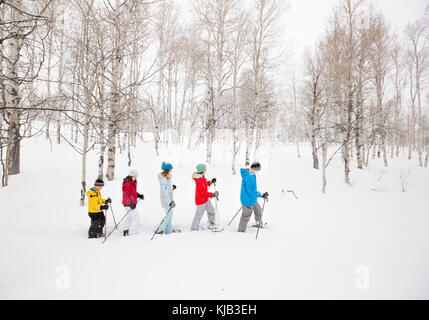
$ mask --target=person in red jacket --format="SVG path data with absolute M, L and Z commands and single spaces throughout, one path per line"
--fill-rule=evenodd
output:
M 193 173 L 192 178 L 195 181 L 196 185 L 195 202 L 197 206 L 196 213 L 193 220 L 191 228 L 192 231 L 198 231 L 200 228 L 200 222 L 205 211 L 207 211 L 209 222 L 209 228 L 212 229 L 216 228 L 215 219 L 215 213 L 214 208 L 209 198 L 220 196 L 217 191 L 213 193 L 208 192 L 208 188 L 211 184 L 216 182 L 216 178 L 214 178 L 210 181 L 207 181 L 204 175 L 206 172 L 206 164 L 198 164 L 196 168 L 198 171 Z
M 139 214 L 136 208 L 138 198 L 143 200 L 144 198 L 143 194 L 137 193 L 137 182 L 138 172 L 134 170 L 131 170 L 128 175 L 123 181 L 122 190 L 123 194 L 122 203 L 126 211 L 127 216 L 123 224 L 123 235 L 126 236 L 135 234 L 139 234 L 137 230 L 139 222 Z

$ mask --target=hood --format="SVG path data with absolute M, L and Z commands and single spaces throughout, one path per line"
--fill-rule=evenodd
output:
M 243 178 L 250 175 L 253 175 L 253 173 L 252 173 L 246 169 L 242 168 L 240 170 L 241 175 Z
M 133 183 L 135 186 L 137 183 L 137 179 L 136 181 L 132 181 L 129 177 L 127 177 L 123 179 L 123 184 L 121 185 L 123 185 L 127 182 Z

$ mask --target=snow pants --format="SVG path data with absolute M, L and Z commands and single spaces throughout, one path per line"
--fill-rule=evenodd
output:
M 192 224 L 191 231 L 198 231 L 200 227 L 200 222 L 204 213 L 204 211 L 207 211 L 208 218 L 210 223 L 215 223 L 215 211 L 213 206 L 210 200 L 207 201 L 207 202 L 201 205 L 197 205 L 196 213 L 193 220 Z
M 165 211 L 166 215 L 162 222 L 160 226 L 158 227 L 157 232 L 162 232 L 165 234 L 169 234 L 173 232 L 172 224 L 173 210 L 168 207 L 165 208 Z
M 238 232 L 245 232 L 249 221 L 253 211 L 255 215 L 255 219 L 258 224 L 261 219 L 262 215 L 261 211 L 261 207 L 257 201 L 253 206 L 249 207 L 243 206 L 242 209 L 242 215 L 239 224 Z
M 91 220 L 91 224 L 89 229 L 88 232 L 88 237 L 91 238 L 97 238 L 101 236 L 102 234 L 103 228 L 105 224 L 106 220 L 106 219 L 103 212 L 98 212 L 100 213 L 88 213 L 89 216 Z
M 129 207 L 124 207 L 125 211 L 125 213 L 128 213 L 123 224 L 122 230 L 125 231 L 125 230 L 129 230 L 129 235 L 139 234 L 138 233 L 139 217 L 139 213 L 137 209 L 134 209 L 134 210 Z

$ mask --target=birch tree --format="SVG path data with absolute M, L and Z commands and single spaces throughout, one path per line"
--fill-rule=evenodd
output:
M 248 62 L 248 58 L 246 55 L 246 51 L 249 40 L 248 36 L 250 33 L 249 15 L 245 13 L 242 13 L 237 20 L 232 35 L 232 53 L 230 56 L 230 61 L 232 68 L 232 98 L 231 109 L 232 153 L 232 174 L 236 175 L 236 159 L 239 148 L 239 139 L 238 131 L 242 124 L 241 119 L 238 114 L 239 109 L 238 100 L 238 90 L 241 84 L 240 85 L 239 79 L 240 73 L 244 65 Z
M 380 147 L 382 151 L 384 164 L 387 168 L 388 163 L 386 141 L 388 133 L 387 130 L 387 121 L 391 110 L 389 110 L 389 105 L 383 102 L 387 74 L 390 69 L 391 58 L 389 53 L 391 52 L 391 40 L 388 28 L 382 15 L 376 15 L 373 19 L 371 28 L 372 46 L 372 50 L 370 51 L 371 71 L 371 81 L 376 93 L 376 110 L 375 117 L 377 125 L 377 134 L 380 139 Z
M 256 132 L 256 139 L 254 139 L 255 131 L 258 131 L 260 117 L 264 112 L 265 107 L 271 105 L 264 102 L 264 94 L 263 90 L 267 83 L 267 76 L 274 59 L 273 54 L 274 44 L 278 37 L 277 30 L 277 24 L 281 15 L 286 10 L 285 2 L 277 0 L 256 0 L 253 2 L 254 12 L 252 27 L 250 57 L 251 63 L 253 91 L 252 95 L 253 103 L 249 106 L 250 112 L 246 113 L 251 116 L 245 120 L 246 152 L 245 161 L 246 165 L 250 165 L 250 152 L 253 146 L 254 140 L 258 142 L 258 132 Z M 255 144 L 255 149 L 259 146 Z
M 429 48 L 429 43 L 424 18 L 421 18 L 415 22 L 406 26 L 405 34 L 408 45 L 408 51 L 409 63 L 408 67 L 410 76 L 410 91 L 412 104 L 411 127 L 412 125 L 411 133 L 412 137 L 410 138 L 415 142 L 410 142 L 410 145 L 415 144 L 417 149 L 418 155 L 419 165 L 423 167 L 424 130 L 425 126 L 423 114 L 422 97 L 422 83 L 424 80 L 428 68 Z M 411 159 L 411 148 L 410 146 L 409 156 Z
M 195 6 L 195 10 L 199 19 L 199 23 L 204 30 L 205 53 L 206 57 L 205 64 L 203 71 L 203 77 L 206 85 L 206 89 L 204 105 L 204 128 L 206 139 L 206 161 L 211 164 L 212 156 L 212 147 L 215 136 L 216 125 L 224 114 L 226 109 L 226 104 L 224 100 L 227 83 L 232 73 L 230 60 L 231 50 L 231 43 L 228 39 L 228 35 L 233 31 L 234 23 L 236 16 L 236 12 L 240 4 L 240 0 L 216 0 L 212 1 L 204 0 L 199 0 Z
M 323 102 L 322 83 L 322 75 L 324 67 L 318 51 L 313 55 L 307 52 L 307 53 L 304 59 L 306 76 L 303 99 L 303 106 L 308 124 L 307 134 L 311 144 L 313 163 L 313 169 L 319 169 L 318 146 L 317 139 L 321 125 L 320 123 L 324 110 Z
M 40 72 L 40 68 L 33 72 L 32 77 L 29 76 L 30 67 L 26 62 L 23 53 L 26 48 L 31 48 L 36 42 L 43 43 L 44 37 L 36 31 L 48 22 L 43 15 L 52 2 L 51 0 L 43 3 L 25 4 L 20 0 L 16 0 L 12 2 L 7 2 L 3 1 L 0 5 L 2 8 L 2 19 L 1 23 L 2 37 L 0 40 L 2 48 L 2 65 L 3 71 L 2 78 L 4 79 L 2 84 L 3 112 L 4 119 L 7 125 L 7 142 L 3 173 L 4 175 L 3 184 L 8 185 L 8 176 L 20 173 L 21 152 L 21 141 L 24 137 L 21 131 L 23 122 L 29 108 L 24 108 L 22 104 L 23 92 L 23 83 L 34 81 Z M 42 65 L 44 58 L 43 47 L 39 57 L 39 64 Z M 37 63 L 35 60 L 30 63 Z

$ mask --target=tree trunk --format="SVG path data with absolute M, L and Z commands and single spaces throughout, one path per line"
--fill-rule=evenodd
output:
M 254 131 L 253 126 L 248 127 L 246 126 L 246 145 L 245 162 L 245 166 L 250 166 L 250 154 L 252 147 L 253 143 L 253 139 Z
M 80 206 L 84 206 L 85 205 L 86 185 L 86 162 L 88 145 L 89 123 L 89 119 L 88 115 L 85 115 L 83 131 L 83 150 L 81 162 L 82 171 L 81 172 L 81 189 Z
M 5 41 L 5 54 L 7 58 L 5 61 L 5 69 L 6 77 L 4 84 L 5 103 L 8 108 L 10 108 L 9 116 L 8 139 L 6 155 L 6 176 L 10 175 L 19 174 L 20 170 L 20 142 L 21 138 L 20 133 L 20 112 L 16 109 L 20 103 L 20 95 L 18 77 L 18 70 L 20 54 L 20 37 L 19 39 L 20 29 L 18 25 L 22 18 L 21 13 L 17 10 L 11 10 L 11 21 L 13 21 L 11 34 L 16 35 Z M 18 0 L 14 3 L 17 8 L 21 8 L 22 4 L 21 0 Z M 6 179 L 6 186 L 7 184 L 7 177 Z
M 112 72 L 112 82 L 111 93 L 112 97 L 110 109 L 110 116 L 108 132 L 108 166 L 106 176 L 109 181 L 113 180 L 115 176 L 115 169 L 116 147 L 117 125 L 119 105 L 119 79 L 120 75 L 119 73 L 122 56 L 122 44 L 121 33 L 118 29 L 120 28 L 120 22 L 116 19 L 116 24 L 115 45 Z M 120 1 L 116 0 L 116 7 L 119 12 L 120 10 L 119 6 L 119 2 Z
M 60 33 L 60 53 L 58 71 L 58 88 L 59 96 L 62 96 L 62 83 L 64 70 L 63 69 L 64 46 L 64 8 L 61 12 L 61 16 L 62 18 L 61 23 L 61 27 L 59 31 Z M 57 144 L 61 144 L 61 128 L 62 116 L 61 112 L 57 112 Z
M 317 147 L 316 134 L 315 129 L 314 114 L 313 116 L 313 120 L 311 124 L 312 128 L 311 129 L 311 142 L 312 152 L 313 164 L 313 168 L 318 170 L 319 168 L 319 163 Z
M 212 152 L 214 137 L 215 133 L 215 129 L 213 126 L 213 124 L 209 123 L 209 127 L 208 127 L 206 132 L 207 136 L 206 149 L 206 161 L 209 165 L 212 161 Z

